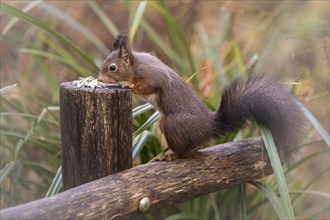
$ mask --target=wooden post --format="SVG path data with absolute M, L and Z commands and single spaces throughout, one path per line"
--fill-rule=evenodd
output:
M 62 173 L 64 190 L 74 187 L 132 167 L 132 126 L 131 91 L 127 89 L 117 88 L 78 88 L 72 82 L 61 83 L 60 90 L 60 107 L 61 141 Z

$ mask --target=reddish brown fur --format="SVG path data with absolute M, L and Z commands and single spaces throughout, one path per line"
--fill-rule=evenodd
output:
M 257 122 L 270 128 L 281 155 L 288 159 L 297 145 L 303 130 L 303 117 L 295 99 L 279 82 L 271 77 L 259 75 L 254 75 L 245 80 L 241 78 L 235 79 L 225 90 L 222 96 L 222 102 L 218 111 L 210 112 L 186 83 L 170 68 L 155 57 L 147 53 L 131 51 L 128 45 L 128 35 L 120 35 L 115 42 L 115 51 L 110 54 L 104 62 L 98 78 L 103 81 L 108 82 L 112 80 L 116 82 L 126 81 L 134 85 L 132 89 L 135 93 L 140 95 L 157 108 L 161 114 L 160 127 L 165 136 L 170 148 L 181 157 L 188 153 L 213 137 L 221 136 L 239 129 L 245 125 L 247 120 L 253 119 Z M 114 72 L 109 71 L 109 67 L 115 64 L 118 69 Z

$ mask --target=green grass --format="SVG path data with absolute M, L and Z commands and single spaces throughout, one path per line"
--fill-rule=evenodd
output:
M 218 108 L 221 90 L 233 77 L 256 71 L 268 72 L 271 68 L 276 69 L 280 58 L 277 54 L 285 57 L 287 51 L 280 47 L 287 37 L 296 39 L 306 49 L 305 35 L 309 33 L 321 34 L 325 32 L 329 35 L 328 23 L 317 17 L 309 16 L 313 11 L 307 5 L 297 8 L 296 2 L 273 3 L 272 10 L 263 10 L 252 4 L 246 3 L 246 8 L 255 7 L 255 19 L 249 23 L 250 17 L 240 18 L 237 11 L 235 20 L 231 11 L 219 11 L 217 28 L 211 30 L 203 19 L 193 24 L 192 32 L 187 33 L 187 29 L 169 8 L 169 2 L 138 1 L 127 1 L 117 2 L 127 13 L 121 16 L 129 21 L 123 27 L 113 21 L 114 15 L 110 14 L 97 2 L 89 0 L 79 2 L 85 6 L 78 20 L 70 14 L 61 3 L 38 1 L 17 5 L 9 1 L 1 2 L 4 27 L 1 31 L 1 46 L 10 45 L 10 49 L 3 47 L 4 54 L 1 54 L 1 127 L 0 131 L 1 141 L 0 181 L 1 185 L 1 208 L 16 205 L 58 193 L 61 189 L 59 103 L 58 90 L 60 82 L 72 80 L 80 76 L 95 75 L 99 69 L 100 64 L 109 51 L 107 42 L 102 41 L 98 34 L 102 32 L 114 37 L 123 29 L 130 32 L 133 45 L 142 39 L 154 48 L 151 52 L 166 59 L 169 65 L 198 91 L 205 104 L 212 110 Z M 273 146 L 271 135 L 267 130 L 261 129 L 269 153 L 272 157 L 275 175 L 256 181 L 232 187 L 179 204 L 164 209 L 159 212 L 146 215 L 144 219 L 257 219 L 286 218 L 308 219 L 329 217 L 329 192 L 323 184 L 329 177 L 329 134 L 324 127 L 324 118 L 329 117 L 329 112 L 322 112 L 316 107 L 329 97 L 326 88 L 317 86 L 313 73 L 320 79 L 327 79 L 329 66 L 322 61 L 326 59 L 322 42 L 308 42 L 309 50 L 309 58 L 314 57 L 315 65 L 309 66 L 303 63 L 297 65 L 289 61 L 281 66 L 285 74 L 293 73 L 284 80 L 292 82 L 296 80 L 303 85 L 293 85 L 299 96 L 309 91 L 308 85 L 315 85 L 316 91 L 311 97 L 311 102 L 318 103 L 311 111 L 307 106 L 310 102 L 302 101 L 301 107 L 309 126 L 301 147 L 302 155 L 291 167 L 281 166 Z M 159 117 L 159 113 L 149 104 L 145 104 L 138 98 L 134 96 L 133 124 L 134 128 L 133 155 L 136 164 L 148 163 L 164 149 L 163 137 L 155 123 Z M 258 135 L 258 128 L 253 124 L 237 134 L 231 134 L 219 140 L 214 140 L 211 144 Z M 165 30 L 161 30 L 147 17 L 150 12 L 160 16 L 160 22 L 164 23 Z M 304 14 L 301 25 L 297 25 L 292 17 L 293 12 Z M 92 24 L 84 17 L 87 12 L 94 18 Z M 207 83 L 208 89 L 202 88 L 208 77 L 214 77 Z M 102 28 L 96 30 L 92 28 L 96 23 Z M 253 50 L 255 46 L 263 49 Z M 49 18 L 46 23 L 43 16 Z M 240 27 L 236 22 L 243 22 Z M 62 22 L 67 27 L 61 28 Z M 212 20 L 210 16 L 206 21 Z

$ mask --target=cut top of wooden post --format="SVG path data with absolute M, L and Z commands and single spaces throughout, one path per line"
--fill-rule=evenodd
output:
M 60 109 L 62 164 L 63 186 L 64 190 L 95 180 L 116 172 L 131 168 L 132 164 L 132 118 L 131 95 L 131 90 L 118 87 L 92 88 L 78 87 L 72 82 L 61 83 L 60 90 Z

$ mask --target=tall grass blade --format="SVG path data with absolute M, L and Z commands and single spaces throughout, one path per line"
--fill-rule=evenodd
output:
M 246 198 L 245 189 L 246 185 L 244 184 L 239 184 L 239 211 L 238 213 L 239 219 L 243 220 L 248 218 L 247 217 Z
M 0 112 L 0 116 L 15 116 L 28 118 L 32 119 L 36 119 L 39 117 L 37 116 L 23 113 L 9 112 Z M 59 126 L 59 122 L 57 121 L 44 119 L 44 122 L 46 122 L 53 125 L 58 126 Z
M 14 159 L 15 161 L 18 157 L 19 153 L 21 150 L 26 141 L 22 140 L 24 139 L 19 139 L 16 144 L 15 147 L 14 155 Z
M 31 161 L 23 160 L 21 160 L 22 165 L 24 165 L 28 167 L 37 172 L 42 173 L 43 176 L 49 179 L 53 179 L 52 178 L 54 174 L 54 173 L 47 168 L 42 165 L 39 163 Z
M 48 110 L 46 109 L 48 108 L 44 108 L 40 114 L 39 115 L 36 121 L 36 125 L 39 125 L 41 121 L 42 121 Z
M 133 20 L 135 16 L 138 5 L 141 1 L 122 1 L 123 4 L 127 7 L 128 11 L 128 27 L 131 27 L 133 22 Z
M 185 35 L 180 26 L 171 13 L 166 7 L 165 2 L 161 1 L 162 2 L 150 2 L 149 4 L 162 13 L 164 18 L 168 25 L 168 29 L 172 34 L 170 35 L 171 39 L 171 41 L 176 44 L 174 44 L 175 48 L 174 49 L 180 45 L 177 44 L 182 44 L 186 53 L 188 56 L 189 63 L 190 65 L 190 69 L 191 73 L 193 73 L 197 71 L 196 65 L 192 54 L 190 48 L 190 44 L 189 44 Z M 179 38 L 180 42 L 177 42 L 177 38 Z
M 47 192 L 45 197 L 48 197 L 56 194 L 61 191 L 62 185 L 62 169 L 61 165 L 58 169 L 56 174 Z
M 309 213 L 313 212 L 315 213 L 311 214 L 304 218 L 305 219 L 330 219 L 326 217 L 327 218 L 322 218 L 318 217 L 323 215 L 321 214 L 328 213 L 324 215 L 327 216 L 329 216 L 329 204 L 322 204 L 324 205 L 319 205 L 319 206 L 315 208 L 316 207 L 305 209 L 307 210 L 304 210 L 305 213 Z M 304 216 L 307 216 L 303 214 L 301 214 Z
M 40 78 L 44 78 L 43 88 L 45 88 L 52 98 L 51 101 L 52 102 L 58 103 L 59 102 L 58 93 L 58 85 L 60 84 L 59 81 L 57 74 L 53 74 L 54 70 L 51 68 L 49 68 L 49 66 L 47 62 L 46 63 L 44 57 L 38 56 L 34 56 L 35 63 L 34 64 L 36 69 L 39 69 L 38 74 L 40 74 Z M 59 68 L 56 68 L 58 69 L 54 71 L 58 71 Z M 22 57 L 22 59 L 26 59 L 24 58 Z
M 252 71 L 253 69 L 253 68 L 256 64 L 259 59 L 259 55 L 258 54 L 254 54 L 246 63 L 243 69 L 244 72 L 240 72 L 239 76 L 240 75 L 243 74 L 247 72 L 247 73 L 250 72 L 254 72 Z
M 214 213 L 214 219 L 217 220 L 221 220 L 220 214 L 219 211 L 219 207 L 217 205 L 216 197 L 217 193 L 212 193 L 209 198 L 210 200 L 210 204 Z
M 317 196 L 322 197 L 323 197 L 329 201 L 330 197 L 330 194 L 325 192 L 318 191 L 308 190 L 292 190 L 291 189 L 290 194 L 308 194 Z
M 153 124 L 160 118 L 160 114 L 159 111 L 157 111 L 152 115 L 150 116 L 146 122 L 142 125 L 134 132 L 133 136 L 135 136 L 139 134 L 144 130 Z
M 42 30 L 54 36 L 60 40 L 65 44 L 72 49 L 86 61 L 94 70 L 99 71 L 99 67 L 95 63 L 91 57 L 90 57 L 84 52 L 74 43 L 66 37 L 60 33 L 52 29 L 46 24 L 33 17 L 32 17 L 25 13 L 20 10 L 19 10 L 4 3 L 0 2 L 1 9 L 6 13 L 18 18 L 25 22 L 29 23 L 38 27 Z
M 267 62 L 267 60 L 269 57 L 274 46 L 275 48 L 276 44 L 276 43 L 281 36 L 281 33 L 279 29 L 274 29 L 276 30 L 273 30 L 271 38 L 267 44 L 265 48 L 261 54 L 257 64 L 256 63 L 255 72 L 264 72 L 262 71 Z
M 58 106 L 49 106 L 46 108 L 50 111 L 59 111 L 60 109 L 60 107 Z
M 189 83 L 198 73 L 207 68 L 208 68 L 208 66 L 204 66 L 206 67 L 203 67 L 191 75 L 186 81 L 186 83 Z
M 182 68 L 180 69 L 186 69 L 186 68 L 181 57 L 171 49 L 165 41 L 158 35 L 154 29 L 148 22 L 143 19 L 141 21 L 141 26 L 146 32 L 149 36 L 152 41 L 162 50 L 165 54 L 179 66 Z
M 283 204 L 284 208 L 286 211 L 286 218 L 289 219 L 295 219 L 293 209 L 291 203 L 285 178 L 280 159 L 278 155 L 277 149 L 274 142 L 272 135 L 268 128 L 259 125 L 260 132 L 261 132 L 264 143 L 267 150 L 268 155 L 270 159 L 273 170 L 281 197 L 281 201 Z
M 115 24 L 111 21 L 111 20 L 105 13 L 94 1 L 88 0 L 87 1 L 87 2 L 90 7 L 94 12 L 100 19 L 111 34 L 115 37 L 119 34 L 119 31 Z
M 282 203 L 281 199 L 277 197 L 276 193 L 274 193 L 271 189 L 264 185 L 259 182 L 255 181 L 254 181 L 249 182 L 258 188 L 258 189 L 262 191 L 265 196 L 266 196 L 270 203 L 273 207 L 275 211 L 280 219 L 292 219 L 288 217 L 283 204 Z
M 141 114 L 150 110 L 154 108 L 151 104 L 147 103 L 142 105 L 141 105 L 137 107 L 132 110 L 132 117 L 134 118 Z
M 326 150 L 315 152 L 303 158 L 286 169 L 286 173 L 288 173 L 292 171 L 294 171 L 300 166 L 305 164 L 309 161 L 310 161 L 316 157 L 322 155 L 324 155 L 324 153 L 328 153 L 329 151 L 329 149 L 326 149 Z
M 0 172 L 0 183 L 2 183 L 6 177 L 10 175 L 15 169 L 19 163 L 19 161 L 13 160 L 7 164 L 6 165 Z
M 16 131 L 10 131 L 0 130 L 0 135 L 4 136 L 18 138 L 23 139 L 27 136 L 26 135 L 22 135 L 22 134 Z M 52 148 L 41 144 L 39 140 L 31 138 L 29 138 L 28 141 L 29 142 L 37 146 L 42 147 L 47 150 L 47 151 L 52 152 L 51 150 Z M 53 142 L 55 143 L 53 144 L 59 144 L 57 143 Z
M 32 126 L 28 131 L 22 140 L 22 138 L 21 138 L 18 140 L 15 146 L 14 156 L 14 160 L 16 160 L 18 157 L 20 153 L 23 146 L 29 141 L 31 141 L 31 139 L 30 138 L 33 133 L 38 125 L 42 122 L 43 122 L 45 116 L 48 111 L 48 109 L 46 108 L 44 108 L 35 120 Z M 51 143 L 58 144 L 57 142 L 53 142 L 53 141 L 49 139 L 43 138 L 43 141 L 48 141 L 46 142 Z M 47 145 L 46 148 L 47 150 Z M 3 133 L 2 131 L 1 133 Z
M 17 83 L 15 83 L 15 84 L 7 86 L 4 87 L 0 89 L 0 95 L 2 95 L 9 91 L 10 90 L 16 87 L 17 85 Z
M 302 103 L 298 102 L 297 103 L 300 107 L 303 113 L 314 127 L 321 136 L 327 145 L 329 148 L 330 146 L 330 137 L 328 133 L 325 129 L 312 113 L 302 104 Z
M 108 55 L 110 52 L 104 43 L 97 37 L 80 23 L 67 14 L 62 11 L 53 5 L 51 5 L 45 2 L 41 3 L 43 4 L 38 5 L 39 8 L 43 9 L 49 13 L 54 15 L 59 19 L 64 21 L 66 25 L 68 25 L 73 29 L 74 29 L 80 33 L 94 45 L 102 54 L 104 56 Z
M 134 138 L 133 143 L 133 152 L 132 157 L 133 155 L 133 161 L 136 157 L 140 152 L 144 146 L 144 145 L 148 140 L 151 135 L 151 132 L 150 132 L 146 130 L 144 131 L 140 134 Z
M 320 180 L 320 176 L 321 177 L 325 174 L 329 175 L 327 174 L 329 174 L 330 167 L 327 167 L 327 168 L 323 170 L 319 173 L 304 186 L 303 189 L 305 190 L 307 189 L 316 182 Z
M 47 108 L 44 108 L 39 115 L 35 120 L 32 126 L 28 131 L 24 138 L 25 139 L 19 139 L 16 144 L 14 154 L 14 159 L 15 161 L 18 157 L 21 150 L 25 143 L 27 143 L 30 139 L 31 135 L 32 135 L 36 128 L 43 120 L 43 119 L 48 111 Z
M 90 75 L 87 70 L 83 68 L 77 63 L 73 62 L 68 59 L 64 58 L 48 52 L 39 50 L 37 49 L 21 48 L 20 51 L 21 53 L 25 53 L 38 56 L 47 58 L 59 62 L 68 66 L 72 68 L 83 76 L 86 77 Z
M 135 35 L 140 24 L 146 7 L 148 2 L 149 1 L 144 1 L 140 2 L 137 9 L 134 17 L 133 22 L 130 29 L 130 41 L 133 42 L 134 40 Z
M 10 20 L 5 27 L 2 32 L 2 35 L 6 35 L 8 32 L 19 20 L 18 18 L 14 18 Z M 26 13 L 27 13 L 32 9 L 39 4 L 43 2 L 43 0 L 34 0 L 36 1 L 32 1 L 26 6 L 21 10 Z
M 209 36 L 208 37 L 207 32 L 202 24 L 197 24 L 199 25 L 196 25 L 197 32 L 203 44 L 205 56 L 210 62 L 213 68 L 217 73 L 219 76 L 221 84 L 226 85 L 228 82 L 224 70 L 223 72 L 224 66 L 222 59 L 219 59 L 218 55 L 219 53 L 218 48 L 214 46 L 214 44 L 211 40 Z
M 245 72 L 243 58 L 241 50 L 239 47 L 236 43 L 233 42 L 226 46 L 227 49 L 225 50 L 226 52 L 224 56 L 224 66 L 223 70 L 230 79 L 233 78 L 239 74 L 237 73 L 240 73 Z
M 152 2 L 152 1 L 148 4 L 151 6 L 162 14 L 165 21 L 167 25 L 167 30 L 170 42 L 173 49 L 173 50 L 181 56 L 183 57 L 184 55 L 183 51 L 181 51 L 182 49 L 182 44 L 180 44 L 180 40 L 177 34 L 177 28 L 175 27 L 177 24 L 177 23 L 173 18 L 171 14 L 168 10 L 164 2 L 159 1 L 157 2 Z

